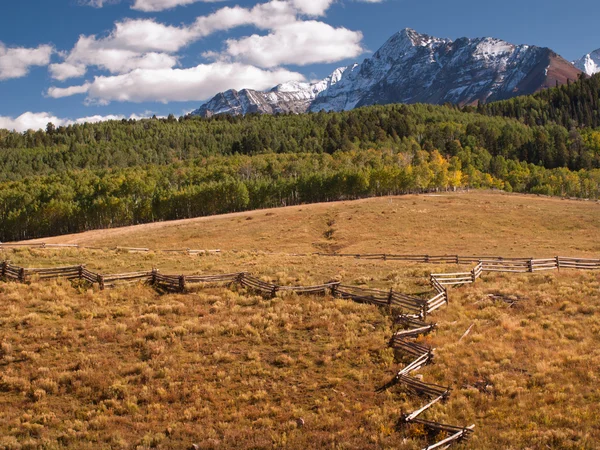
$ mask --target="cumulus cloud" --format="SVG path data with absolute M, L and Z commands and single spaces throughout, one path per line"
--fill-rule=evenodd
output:
M 48 45 L 41 45 L 36 48 L 25 48 L 21 47 L 7 48 L 0 41 L 0 80 L 23 77 L 27 75 L 31 67 L 38 66 L 45 66 L 49 64 L 51 56 L 54 50 L 52 46 Z
M 48 123 L 51 122 L 56 124 L 61 120 L 47 112 L 38 113 L 27 112 L 16 118 L 6 117 L 0 116 L 0 129 L 5 129 L 14 130 L 20 132 L 31 129 L 36 130 L 45 128 Z
M 316 21 L 303 21 L 289 24 L 279 27 L 269 34 L 265 36 L 254 35 L 237 40 L 231 39 L 226 41 L 226 49 L 220 56 L 213 53 L 204 53 L 208 57 L 221 58 L 225 56 L 249 64 L 253 64 L 262 67 L 272 67 L 289 64 L 304 65 L 316 63 L 328 63 L 355 57 L 364 52 L 361 42 L 363 37 L 361 32 L 352 31 L 345 28 L 335 28 L 325 23 Z
M 171 53 L 179 50 L 195 38 L 195 33 L 187 28 L 170 26 L 158 23 L 152 20 L 126 20 L 115 24 L 115 28 L 111 34 L 104 38 L 98 38 L 94 36 L 80 36 L 78 41 L 72 50 L 65 56 L 64 62 L 50 65 L 50 72 L 53 78 L 62 81 L 72 78 L 84 76 L 89 66 L 96 66 L 115 74 L 125 73 L 138 68 L 147 69 L 155 69 L 170 68 L 178 65 L 178 58 Z
M 197 38 L 204 37 L 219 31 L 224 31 L 243 26 L 253 26 L 260 29 L 272 29 L 279 26 L 297 21 L 297 10 L 288 2 L 274 0 L 267 3 L 258 4 L 251 8 L 245 8 L 238 6 L 221 8 L 212 14 L 205 16 L 198 17 L 190 28 L 196 34 Z
M 57 126 L 65 126 L 74 124 L 93 123 L 114 120 L 121 120 L 125 118 L 140 119 L 149 117 L 149 115 L 139 115 L 133 114 L 128 117 L 121 115 L 97 115 L 75 119 L 71 119 L 59 118 L 51 113 L 45 112 L 34 113 L 32 112 L 27 112 L 15 118 L 0 116 L 0 129 L 4 129 L 13 130 L 19 132 L 23 132 L 29 130 L 34 130 L 45 129 L 48 123 L 52 123 Z
M 80 94 L 84 94 L 88 92 L 91 83 L 84 83 L 86 84 L 75 86 L 70 86 L 65 88 L 53 87 L 49 88 L 47 95 L 53 98 L 62 98 Z
M 320 16 L 324 14 L 334 2 L 334 0 L 291 0 L 291 2 L 297 10 L 305 14 L 315 16 Z
M 112 101 L 129 102 L 137 102 L 154 101 L 166 103 L 172 101 L 200 101 L 209 98 L 222 90 L 250 88 L 260 90 L 288 81 L 304 81 L 303 75 L 282 68 L 267 70 L 239 63 L 216 62 L 212 64 L 204 64 L 188 69 L 164 69 L 156 70 L 138 69 L 126 74 L 114 76 L 98 76 L 90 83 L 65 89 L 51 88 L 47 95 L 57 98 L 87 92 L 87 102 L 106 104 Z
M 285 63 L 292 58 L 282 58 L 282 50 L 277 48 L 276 40 L 282 38 L 286 44 L 285 51 L 301 54 L 302 62 L 291 61 L 297 64 L 308 64 L 312 62 L 329 62 L 358 55 L 362 50 L 359 43 L 363 34 L 311 21 L 303 22 L 298 19 L 302 15 L 323 15 L 334 0 L 272 0 L 246 9 L 239 6 L 221 8 L 211 14 L 198 17 L 190 26 L 172 26 L 159 23 L 151 19 L 125 20 L 116 23 L 112 32 L 107 37 L 81 36 L 73 49 L 64 56 L 63 62 L 50 65 L 50 72 L 53 78 L 61 81 L 84 76 L 91 65 L 115 74 L 124 74 L 136 69 L 168 69 L 178 65 L 176 53 L 189 44 L 213 33 L 243 26 L 253 26 L 259 29 L 276 31 L 265 37 L 253 36 L 237 41 L 231 40 L 227 42 L 227 55 L 235 60 L 243 49 L 255 43 L 264 51 L 278 53 L 260 58 L 255 50 L 249 61 L 262 59 L 262 67 L 275 67 L 277 60 Z M 182 0 L 137 0 L 136 5 L 156 8 L 181 4 Z M 308 42 L 323 49 L 315 48 L 312 59 L 304 52 Z M 313 31 L 324 35 L 306 36 Z M 299 39 L 297 45 L 293 46 L 294 39 Z M 325 52 L 332 52 L 326 57 Z
M 66 87 L 52 87 L 46 92 L 49 97 L 59 98 L 86 93 L 86 102 L 106 104 L 112 101 L 157 101 L 161 102 L 203 100 L 223 90 L 249 88 L 263 90 L 283 82 L 305 80 L 301 74 L 282 68 L 286 65 L 305 65 L 317 63 L 329 63 L 355 57 L 363 53 L 362 33 L 331 25 L 309 18 L 323 15 L 336 0 L 271 0 L 251 7 L 223 7 L 208 15 L 198 17 L 189 25 L 173 26 L 160 23 L 152 19 L 125 20 L 116 23 L 114 29 L 106 36 L 81 36 L 72 50 L 64 55 L 61 63 L 50 65 L 50 72 L 53 78 L 60 81 L 84 76 L 91 65 L 106 71 L 111 75 L 96 76 L 93 81 Z M 265 31 L 265 35 L 258 34 L 225 41 L 223 50 L 218 52 L 206 52 L 202 55 L 215 61 L 189 68 L 179 68 L 178 52 L 189 44 L 212 34 L 243 26 L 251 26 Z M 135 0 L 134 6 L 151 11 L 194 2 L 191 0 Z

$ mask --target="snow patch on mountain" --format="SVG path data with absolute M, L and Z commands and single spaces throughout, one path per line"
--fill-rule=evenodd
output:
M 361 63 L 338 69 L 325 79 L 314 83 L 298 82 L 285 83 L 265 92 L 245 90 L 240 92 L 228 91 L 216 96 L 194 113 L 206 116 L 227 113 L 231 114 L 292 112 L 296 113 L 326 110 L 340 111 L 368 105 L 393 103 L 472 104 L 503 99 L 533 93 L 540 89 L 576 79 L 581 72 L 550 49 L 527 45 L 515 45 L 499 39 L 488 37 L 472 39 L 464 38 L 453 40 L 433 37 L 407 28 L 391 36 L 378 51 Z M 594 62 L 596 70 L 600 67 L 600 50 Z M 586 63 L 589 69 L 592 63 Z
M 591 76 L 597 73 L 600 73 L 600 49 L 598 49 L 593 52 L 585 55 L 581 58 L 573 63 L 577 68 L 585 73 L 589 76 Z
M 231 90 L 218 94 L 191 114 L 206 117 L 223 114 L 240 115 L 257 112 L 266 114 L 285 113 L 299 113 L 306 112 L 319 93 L 330 88 L 340 80 L 346 68 L 342 67 L 337 69 L 327 78 L 312 83 L 295 81 L 283 83 L 267 91 L 259 91 L 248 89 L 239 91 Z

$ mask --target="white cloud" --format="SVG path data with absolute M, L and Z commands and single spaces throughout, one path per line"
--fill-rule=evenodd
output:
M 140 52 L 154 51 L 159 52 L 176 52 L 197 38 L 197 33 L 188 27 L 178 27 L 162 24 L 150 19 L 142 19 L 138 20 L 126 20 L 115 23 L 115 30 L 106 38 L 96 41 L 96 44 L 101 48 L 110 48 L 123 49 Z
M 120 3 L 121 0 L 79 0 L 80 5 L 90 6 L 96 8 L 101 8 L 106 5 L 111 5 L 115 4 Z
M 49 64 L 51 56 L 54 50 L 52 46 L 48 45 L 41 45 L 36 48 L 25 48 L 21 47 L 7 48 L 0 41 L 0 80 L 24 77 L 29 73 L 29 69 L 34 66 L 45 66 Z
M 192 4 L 201 2 L 206 3 L 214 3 L 226 0 L 134 0 L 131 9 L 146 12 L 158 12 L 182 6 L 187 6 Z M 303 14 L 314 16 L 322 16 L 335 0 L 288 0 L 297 10 Z M 118 3 L 122 0 L 80 0 L 81 4 L 98 8 L 112 4 Z M 379 2 L 384 0 L 360 0 L 358 1 Z
M 0 116 L 0 129 L 5 129 L 14 130 L 20 132 L 30 129 L 36 130 L 45 128 L 48 123 L 51 122 L 57 124 L 61 120 L 49 113 L 37 113 L 27 112 L 16 118 L 6 117 Z
M 252 66 L 236 63 L 217 62 L 212 64 L 204 64 L 190 69 L 168 69 L 154 70 L 138 69 L 126 74 L 114 76 L 98 76 L 91 83 L 64 89 L 58 88 L 51 88 L 48 92 L 49 96 L 57 98 L 87 92 L 87 102 L 106 104 L 112 101 L 131 102 L 155 101 L 166 103 L 172 101 L 198 101 L 205 100 L 224 90 L 249 88 L 262 90 L 287 81 L 304 81 L 303 75 L 280 68 L 272 70 L 265 70 Z
M 138 10 L 146 12 L 156 12 L 174 8 L 180 6 L 184 6 L 192 4 L 200 1 L 209 3 L 216 2 L 224 0 L 135 0 L 131 8 L 135 10 Z
M 305 14 L 313 16 L 320 16 L 324 15 L 331 5 L 336 0 L 290 0 L 296 9 Z
M 148 69 L 172 68 L 178 64 L 178 58 L 170 53 L 176 52 L 196 38 L 196 33 L 189 28 L 169 26 L 145 19 L 143 20 L 128 20 L 116 23 L 115 28 L 111 34 L 104 38 L 99 39 L 95 36 L 80 36 L 78 41 L 74 47 L 66 56 L 62 63 L 50 65 L 50 71 L 53 78 L 61 81 L 85 75 L 88 66 L 96 66 L 115 74 L 126 73 L 137 68 Z
M 83 76 L 92 65 L 110 73 L 79 85 L 64 87 L 52 87 L 46 92 L 49 97 L 58 98 L 87 93 L 86 102 L 107 104 L 112 101 L 129 101 L 133 102 L 154 101 L 162 102 L 204 100 L 223 90 L 248 88 L 264 90 L 282 82 L 304 80 L 303 75 L 280 67 L 286 65 L 303 65 L 334 62 L 360 55 L 364 50 L 361 44 L 362 33 L 341 27 L 335 28 L 323 22 L 301 19 L 307 16 L 322 16 L 336 0 L 272 0 L 249 8 L 237 6 L 220 8 L 211 14 L 198 17 L 188 26 L 172 26 L 159 23 L 152 19 L 126 20 L 117 22 L 114 29 L 106 36 L 81 36 L 71 51 L 64 56 L 63 62 L 49 66 L 52 77 L 60 81 Z M 178 52 L 187 45 L 209 35 L 243 26 L 252 26 L 268 32 L 265 36 L 256 35 L 227 40 L 223 52 L 205 52 L 203 56 L 215 59 L 215 63 L 203 64 L 190 68 L 179 68 Z M 194 0 L 135 0 L 134 8 L 152 11 L 192 3 Z
M 23 132 L 29 130 L 34 130 L 45 129 L 48 123 L 52 123 L 56 126 L 65 126 L 74 124 L 93 123 L 111 120 L 121 120 L 125 118 L 136 119 L 136 120 L 150 117 L 150 114 L 140 115 L 133 114 L 128 117 L 121 115 L 97 115 L 75 119 L 71 119 L 59 118 L 51 113 L 45 112 L 35 113 L 31 112 L 27 112 L 16 118 L 6 117 L 0 116 L 0 129 L 4 129 L 13 130 L 19 132 Z
M 273 67 L 290 64 L 303 65 L 318 63 L 329 63 L 355 57 L 364 52 L 361 42 L 363 37 L 361 32 L 352 31 L 345 28 L 335 28 L 323 22 L 311 21 L 303 21 L 288 24 L 278 28 L 266 36 L 254 35 L 237 40 L 231 39 L 226 41 L 226 50 L 221 56 L 230 57 L 237 61 L 264 67 Z M 208 57 L 215 57 L 215 53 L 204 53 Z
M 259 4 L 250 9 L 237 6 L 221 8 L 214 13 L 207 16 L 198 17 L 191 28 L 198 38 L 207 36 L 218 31 L 223 31 L 242 26 L 252 25 L 260 29 L 271 29 L 289 23 L 294 23 L 297 19 L 297 12 L 289 2 L 274 0 L 267 3 Z
M 360 53 L 360 46 L 356 43 L 363 35 L 342 28 L 336 29 L 324 24 L 317 25 L 313 22 L 299 22 L 299 15 L 323 15 L 334 0 L 273 0 L 247 8 L 238 6 L 221 8 L 211 14 L 199 17 L 189 26 L 172 26 L 159 23 L 152 19 L 126 20 L 117 22 L 113 31 L 107 37 L 81 36 L 72 50 L 64 58 L 64 62 L 50 65 L 50 72 L 53 78 L 61 81 L 84 76 L 91 65 L 115 74 L 124 74 L 136 69 L 169 69 L 178 65 L 176 53 L 189 44 L 213 33 L 243 26 L 253 26 L 265 30 L 285 29 L 263 38 L 253 36 L 237 41 L 229 41 L 229 56 L 234 56 L 253 42 L 260 43 L 262 50 L 278 52 L 274 41 L 281 37 L 286 39 L 288 51 L 304 51 L 301 42 L 295 47 L 290 43 L 295 38 L 306 40 L 305 30 L 312 28 L 319 32 L 325 32 L 327 38 L 333 38 L 333 42 L 321 53 L 317 48 L 318 57 L 314 58 L 315 62 L 331 61 L 352 56 Z M 137 7 L 158 8 L 170 7 L 191 2 L 191 0 L 136 0 Z M 265 55 L 263 66 L 274 67 L 273 61 L 284 60 L 280 55 Z M 314 36 L 310 40 L 315 45 L 322 45 L 327 39 Z M 323 52 L 333 50 L 331 58 L 324 58 Z M 312 60 L 305 55 L 301 64 L 308 64 Z M 94 4 L 99 7 L 105 2 L 101 0 Z M 252 60 L 259 60 L 255 51 Z M 342 38 L 348 40 L 345 45 L 340 42 Z
M 70 86 L 65 88 L 53 87 L 49 88 L 47 94 L 49 97 L 56 98 L 60 98 L 69 97 L 74 95 L 83 94 L 87 93 L 90 87 L 90 83 L 86 83 L 78 86 Z

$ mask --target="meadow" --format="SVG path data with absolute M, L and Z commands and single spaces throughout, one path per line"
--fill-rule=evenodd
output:
M 399 385 L 378 394 L 375 390 L 389 381 L 407 361 L 387 346 L 396 327 L 392 310 L 329 297 L 280 294 L 271 300 L 237 288 L 211 287 L 182 294 L 161 294 L 142 284 L 101 291 L 88 285 L 60 280 L 28 284 L 0 283 L 0 448 L 207 448 L 421 448 L 427 443 L 419 426 L 398 427 L 399 415 L 425 404 Z M 489 254 L 507 256 L 596 256 L 600 253 L 600 207 L 599 203 L 478 192 L 474 193 L 398 197 L 305 206 L 86 233 L 45 240 L 94 246 L 143 246 L 155 249 L 147 253 L 74 249 L 1 249 L 0 257 L 30 268 L 85 263 L 89 269 L 113 273 L 157 267 L 165 274 L 203 274 L 249 271 L 267 281 L 285 285 L 316 284 L 331 280 L 425 296 L 431 293 L 429 273 L 463 271 L 472 268 L 318 256 L 319 251 L 454 254 Z M 555 448 L 594 449 L 600 440 L 596 411 L 600 395 L 600 279 L 597 272 L 563 270 L 541 274 L 485 274 L 476 284 L 450 290 L 450 303 L 428 319 L 439 324 L 435 332 L 419 340 L 436 348 L 434 363 L 418 371 L 425 380 L 452 388 L 450 399 L 427 412 L 425 418 L 445 423 L 477 426 L 465 448 Z M 158 252 L 162 248 L 221 248 L 223 253 L 196 256 Z

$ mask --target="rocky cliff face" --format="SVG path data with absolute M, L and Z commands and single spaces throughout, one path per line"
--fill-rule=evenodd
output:
M 290 82 L 279 85 L 266 92 L 246 89 L 240 91 L 230 90 L 218 94 L 192 114 L 207 117 L 220 114 L 242 115 L 252 113 L 274 114 L 279 113 L 302 113 L 307 111 L 312 103 L 320 93 L 330 88 L 340 80 L 346 67 L 335 70 L 327 79 L 312 83 Z
M 425 103 L 442 104 L 447 102 L 460 105 L 494 101 L 531 93 L 578 78 L 579 70 L 549 49 L 524 45 L 516 46 L 501 40 L 490 38 L 471 39 L 463 38 L 454 41 L 427 36 L 406 29 L 393 36 L 374 55 L 352 70 L 347 70 L 339 83 L 326 91 L 322 92 L 311 106 L 310 110 L 344 110 L 366 105 L 392 103 Z
M 525 95 L 572 80 L 576 80 L 581 72 L 578 68 L 547 48 L 524 45 L 516 45 L 494 38 L 461 38 L 454 41 L 420 34 L 410 29 L 405 29 L 391 37 L 374 55 L 361 63 L 336 70 L 329 78 L 317 83 L 286 83 L 266 92 L 244 90 L 239 92 L 229 91 L 217 95 L 195 113 L 206 117 L 216 114 L 243 114 L 254 112 L 270 114 L 280 112 L 339 111 L 367 105 L 392 103 L 473 104 L 505 99 L 519 95 Z

